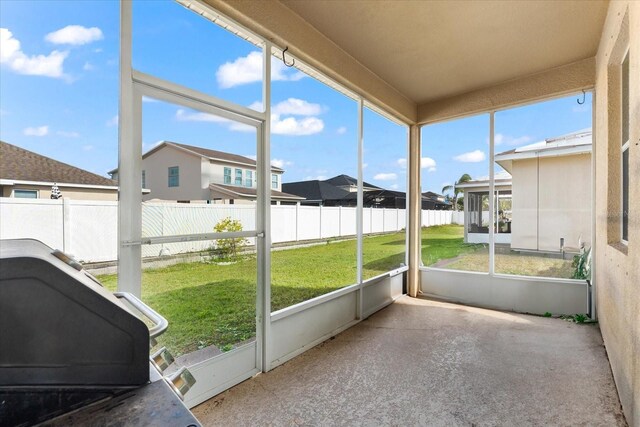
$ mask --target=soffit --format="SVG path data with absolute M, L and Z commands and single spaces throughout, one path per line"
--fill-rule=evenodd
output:
M 591 57 L 596 53 L 608 5 L 608 1 L 476 1 L 422 1 L 388 0 L 313 1 L 281 0 L 281 2 L 366 67 L 408 98 L 419 104 L 468 92 Z

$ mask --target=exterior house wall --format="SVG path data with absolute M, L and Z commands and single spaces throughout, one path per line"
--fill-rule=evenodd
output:
M 578 248 L 580 238 L 589 248 L 591 244 L 591 206 L 592 202 L 591 189 L 591 154 L 539 158 L 538 195 L 539 204 L 538 219 L 538 249 L 544 251 L 560 251 L 560 238 L 564 238 L 564 245 L 568 248 Z M 514 162 L 516 168 L 519 162 Z
M 62 184 L 57 184 L 60 190 L 63 198 L 67 198 L 77 200 L 117 201 L 118 196 L 117 190 L 83 188 L 71 187 L 67 187 Z M 14 197 L 13 192 L 15 190 L 38 190 L 38 199 L 50 199 L 51 193 L 51 186 L 42 186 L 23 184 L 16 184 L 18 185 L 6 186 L 2 186 L 2 191 L 0 194 L 3 197 Z
M 152 191 L 142 197 L 144 201 L 153 199 L 170 200 L 185 200 L 202 201 L 212 199 L 208 188 L 211 183 L 218 184 L 224 184 L 224 169 L 227 167 L 231 169 L 231 185 L 235 185 L 236 168 L 242 170 L 242 187 L 245 187 L 248 170 L 253 172 L 252 189 L 257 187 L 257 176 L 255 167 L 247 165 L 240 165 L 229 162 L 219 161 L 213 161 L 205 157 L 191 154 L 171 146 L 165 146 L 143 159 L 142 168 L 145 172 L 145 187 Z M 168 167 L 179 166 L 179 187 L 168 187 Z M 282 191 L 282 171 L 271 171 L 278 175 L 278 191 Z M 235 199 L 235 203 L 253 203 L 252 200 Z M 118 174 L 113 174 L 115 180 Z
M 512 168 L 512 236 L 511 245 L 513 249 L 549 251 L 560 251 L 560 238 L 564 238 L 564 246 L 570 248 L 578 248 L 580 240 L 590 247 L 591 241 L 591 156 L 587 154 L 578 155 L 514 160 Z
M 517 162 L 513 162 L 512 173 L 512 223 L 511 228 L 512 234 L 511 247 L 514 249 L 525 249 L 538 250 L 538 244 L 538 164 L 537 159 L 525 159 Z
M 596 59 L 596 84 L 594 133 L 596 230 L 594 280 L 598 318 L 605 345 L 620 398 L 629 426 L 640 426 L 640 88 L 640 2 L 628 1 L 615 1 L 610 3 Z M 630 105 L 629 214 L 629 244 L 625 247 L 620 241 L 620 182 L 620 126 L 618 73 L 616 64 L 620 64 L 627 47 L 629 47 L 630 69 L 630 80 L 629 101 Z
M 148 194 L 143 195 L 143 201 L 154 199 L 171 200 L 205 200 L 209 198 L 208 184 L 203 188 L 202 184 L 201 157 L 170 147 L 164 147 L 142 160 L 142 168 L 145 172 L 145 180 L 146 187 L 152 191 Z M 168 167 L 179 166 L 179 187 L 168 187 Z

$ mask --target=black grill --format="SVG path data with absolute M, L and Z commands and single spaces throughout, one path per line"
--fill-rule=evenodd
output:
M 0 425 L 29 425 L 44 422 L 48 425 L 199 425 L 172 389 L 171 382 L 162 378 L 161 373 L 149 359 L 150 330 L 138 316 L 139 311 L 156 320 L 162 318 L 134 297 L 126 294 L 118 294 L 129 301 L 126 305 L 69 257 L 35 240 L 0 240 Z M 188 372 L 182 371 L 182 379 L 193 380 Z M 165 329 L 167 325 L 157 325 L 154 330 Z

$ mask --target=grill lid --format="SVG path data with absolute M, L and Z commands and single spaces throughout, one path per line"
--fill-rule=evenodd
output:
M 41 242 L 29 239 L 0 241 L 0 324 L 3 330 L 0 336 L 0 387 L 31 386 L 71 387 L 137 386 L 149 382 L 149 329 L 139 318 L 113 295 L 82 270 L 74 266 Z

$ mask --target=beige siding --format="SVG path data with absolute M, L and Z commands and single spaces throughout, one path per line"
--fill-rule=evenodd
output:
M 538 190 L 539 216 L 538 249 L 544 251 L 560 251 L 560 238 L 564 238 L 564 246 L 570 248 L 578 248 L 580 240 L 590 246 L 591 240 L 591 158 L 589 154 L 567 156 L 539 158 Z
M 203 185 L 201 161 L 201 157 L 186 152 L 182 150 L 167 146 L 156 151 L 142 161 L 142 168 L 145 172 L 146 187 L 150 189 L 150 193 L 143 195 L 143 200 L 157 199 L 168 200 L 205 200 L 209 198 L 208 184 Z M 168 167 L 179 166 L 179 187 L 168 187 Z
M 538 230 L 538 200 L 537 196 L 538 188 L 538 170 L 537 159 L 528 159 L 515 162 L 513 162 L 512 174 L 512 226 L 511 247 L 515 249 L 526 249 L 537 250 Z
M 110 201 L 117 201 L 117 190 L 95 189 L 90 189 L 62 186 L 58 184 L 63 198 L 68 198 L 74 200 L 87 200 Z M 50 199 L 51 193 L 51 186 L 40 186 L 21 184 L 19 185 L 2 187 L 2 197 L 13 197 L 13 190 L 34 190 L 38 191 L 38 198 L 43 199 Z
M 640 33 L 640 1 L 617 1 L 610 4 L 596 60 L 595 133 L 595 178 L 596 240 L 595 281 L 596 299 L 600 326 L 621 402 L 629 425 L 640 426 L 640 144 Z M 621 56 L 628 46 L 630 54 L 630 190 L 629 243 L 625 248 L 620 242 L 620 116 L 618 112 L 618 89 L 614 65 L 621 63 Z

